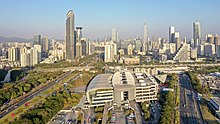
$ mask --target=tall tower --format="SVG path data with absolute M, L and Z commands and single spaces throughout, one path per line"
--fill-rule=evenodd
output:
M 67 60 L 73 61 L 75 57 L 76 43 L 75 33 L 74 28 L 74 14 L 72 10 L 71 10 L 67 13 L 66 18 L 66 36 L 65 45 L 66 55 L 66 59 L 69 59 Z
M 112 31 L 112 38 L 111 36 L 112 40 L 112 41 L 117 42 L 118 42 L 118 33 L 117 29 L 113 28 Z
M 175 39 L 175 27 L 174 26 L 170 26 L 169 29 L 169 42 L 174 43 Z
M 80 42 L 82 37 L 82 27 L 76 27 L 77 35 L 77 42 Z
M 195 43 L 199 43 L 194 45 L 196 46 L 195 47 L 199 44 L 201 44 L 201 30 L 200 23 L 197 21 L 193 23 L 193 38 Z
M 144 52 L 148 51 L 148 36 L 147 25 L 148 24 L 144 23 L 144 35 L 143 46 L 142 51 Z
M 179 32 L 175 32 L 174 35 L 174 41 L 176 45 L 176 51 L 178 51 L 181 46 L 181 41 Z
M 34 35 L 34 45 L 41 45 L 41 35 Z

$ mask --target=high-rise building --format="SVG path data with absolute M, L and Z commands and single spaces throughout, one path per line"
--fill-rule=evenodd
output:
M 220 45 L 219 37 L 216 33 L 214 36 L 214 39 L 215 49 L 217 52 L 217 46 Z
M 198 50 L 198 55 L 203 56 L 204 56 L 204 45 L 203 44 L 199 44 L 198 47 L 197 52 Z
M 76 27 L 77 37 L 77 42 L 80 42 L 82 37 L 82 27 Z
M 190 60 L 190 44 L 187 44 L 185 41 L 182 46 L 177 52 L 173 59 L 174 60 L 180 62 L 185 62 Z
M 197 59 L 197 48 L 191 48 L 191 50 L 190 55 L 191 59 Z
M 212 34 L 208 34 L 207 33 L 206 38 L 207 43 L 214 43 L 214 39 Z
M 85 56 L 87 55 L 87 50 L 88 52 L 87 47 L 87 43 L 85 38 L 82 38 L 81 41 L 82 51 L 82 55 Z
M 144 36 L 142 48 L 142 52 L 145 52 L 149 50 L 148 36 L 147 25 L 148 24 L 144 23 Z
M 74 14 L 72 10 L 71 10 L 67 13 L 66 18 L 66 34 L 65 45 L 66 59 L 72 61 L 74 60 L 76 53 L 75 54 L 76 46 L 76 41 L 74 27 Z
M 117 47 L 116 43 L 108 42 L 104 45 L 104 62 L 113 62 L 114 58 L 117 54 Z
M 42 43 L 41 48 L 42 46 L 42 52 L 45 52 L 49 50 L 49 41 L 47 36 L 46 36 L 42 38 Z
M 199 22 L 197 21 L 193 23 L 193 38 L 195 43 L 201 44 L 201 27 Z M 195 47 L 197 47 L 197 44 L 195 44 Z
M 175 36 L 174 32 L 175 34 L 175 27 L 174 26 L 170 26 L 169 29 L 169 41 L 170 43 L 174 43 L 175 41 L 173 40 L 175 40 L 174 36 Z
M 33 50 L 33 65 L 37 64 L 41 62 L 41 45 L 34 45 Z
M 218 58 L 220 58 L 220 45 L 217 45 L 216 53 Z
M 215 45 L 211 43 L 205 43 L 204 49 L 204 53 L 206 57 L 212 57 L 215 53 Z
M 174 43 L 169 43 L 169 52 L 170 54 L 174 54 L 176 51 L 176 44 Z
M 112 31 L 112 38 L 111 36 L 112 41 L 117 42 L 118 42 L 118 33 L 117 29 L 113 28 Z
M 34 45 L 41 45 L 41 35 L 34 35 Z
M 127 46 L 127 55 L 132 55 L 133 53 L 133 46 L 134 45 L 130 44 Z
M 181 41 L 179 32 L 175 32 L 174 35 L 174 40 L 176 44 L 176 51 L 178 51 L 181 46 Z
M 12 48 L 8 48 L 8 60 L 11 61 L 16 62 L 14 61 L 19 61 L 20 59 L 20 49 L 19 48 L 11 47 Z
M 26 47 L 21 48 L 20 52 L 21 60 L 20 58 L 21 67 L 29 66 L 33 66 L 41 62 L 41 45 L 33 45 L 35 46 L 30 48 Z
M 80 58 L 82 55 L 82 46 L 80 42 L 77 42 L 76 45 L 76 58 Z

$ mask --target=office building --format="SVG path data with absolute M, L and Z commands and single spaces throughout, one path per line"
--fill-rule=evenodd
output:
M 76 45 L 76 58 L 80 58 L 82 55 L 82 46 L 80 42 L 77 42 Z
M 201 27 L 199 22 L 197 21 L 193 23 L 193 38 L 194 42 L 198 43 L 199 44 L 201 44 Z M 197 43 L 196 45 L 195 43 L 195 47 L 197 47 Z
M 197 48 L 198 52 L 199 57 L 200 56 L 204 56 L 204 44 L 199 44 Z
M 129 65 L 140 64 L 140 58 L 123 58 L 123 60 L 124 64 Z
M 174 61 L 181 62 L 186 62 L 190 60 L 190 44 L 188 44 L 185 42 L 176 53 L 173 59 Z
M 176 51 L 178 51 L 181 46 L 181 41 L 179 32 L 175 32 L 174 35 L 174 41 L 176 44 Z
M 41 45 L 41 37 L 42 39 L 41 35 L 34 35 L 34 45 Z
M 67 13 L 66 18 L 66 34 L 65 43 L 65 47 L 66 59 L 70 61 L 73 61 L 75 58 L 76 52 L 75 54 L 76 48 L 76 37 L 74 29 L 74 14 L 72 10 L 71 10 Z
M 158 85 L 154 78 L 152 76 L 145 73 L 141 73 L 139 72 L 133 73 L 125 71 L 120 71 L 113 74 L 100 74 L 95 77 L 89 84 L 87 88 L 87 92 L 86 93 L 87 99 L 91 107 L 102 106 L 104 106 L 106 102 L 113 102 L 114 105 L 120 106 L 124 104 L 134 100 L 137 102 L 143 102 L 147 101 L 148 102 L 152 101 L 157 100 Z
M 85 38 L 82 38 L 81 41 L 82 52 L 82 56 L 86 56 L 87 55 L 88 47 L 87 42 Z
M 113 28 L 112 31 L 112 38 L 111 36 L 112 41 L 116 43 L 116 41 L 117 43 L 119 39 L 118 38 L 118 33 L 117 29 Z
M 215 53 L 215 45 L 211 43 L 205 43 L 204 48 L 204 55 L 207 57 L 212 57 Z
M 127 55 L 130 55 L 128 56 L 133 55 L 133 46 L 134 45 L 130 44 L 128 45 L 126 51 L 127 49 Z
M 174 43 L 175 41 L 174 42 L 175 38 L 174 39 L 175 34 L 174 36 L 175 31 L 175 27 L 174 26 L 170 26 L 169 29 L 169 41 L 170 43 Z
M 215 33 L 214 38 L 215 49 L 217 52 L 217 46 L 220 45 L 219 37 L 217 33 L 216 35 Z
M 149 47 L 148 44 L 149 46 L 148 40 L 148 36 L 147 25 L 148 24 L 144 23 L 144 36 L 142 48 L 142 52 L 148 52 L 149 51 Z
M 174 54 L 176 51 L 176 43 L 169 43 L 169 52 L 170 54 Z
M 192 59 L 196 60 L 197 58 L 197 48 L 191 48 L 190 56 L 191 58 Z
M 214 38 L 212 34 L 207 34 L 206 37 L 206 42 L 209 43 L 214 43 Z
M 220 45 L 217 45 L 216 50 L 217 57 L 220 58 Z
M 42 52 L 47 52 L 48 51 L 50 47 L 49 44 L 49 40 L 47 36 L 46 36 L 42 38 L 42 43 L 41 48 L 42 46 Z
M 82 37 L 82 27 L 76 27 L 77 37 L 77 42 L 80 42 Z

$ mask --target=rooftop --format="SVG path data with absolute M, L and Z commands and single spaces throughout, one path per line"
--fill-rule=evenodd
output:
M 113 88 L 111 82 L 111 78 L 113 74 L 100 74 L 98 75 L 92 79 L 92 80 L 89 84 L 87 90 L 88 91 L 90 90 L 103 89 Z
M 112 83 L 113 81 L 113 86 L 115 87 L 117 85 L 135 85 L 134 77 L 133 76 L 130 72 L 123 71 L 121 72 L 116 72 L 113 76 Z
M 135 81 L 135 85 L 138 86 L 148 86 L 157 84 L 157 83 L 153 77 L 149 75 L 147 75 L 143 73 L 134 73 L 134 75 L 133 75 L 135 78 L 134 77 Z

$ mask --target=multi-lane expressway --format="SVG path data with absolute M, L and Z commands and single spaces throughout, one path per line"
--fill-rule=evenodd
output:
M 30 100 L 38 95 L 42 92 L 46 90 L 52 86 L 58 83 L 63 79 L 70 75 L 72 73 L 70 72 L 66 72 L 66 73 L 57 79 L 56 81 L 52 82 L 46 86 L 41 89 L 40 89 L 25 97 L 20 101 L 17 103 L 10 106 L 5 110 L 0 113 L 0 118 L 1 118 L 13 111 L 18 107 L 26 103 Z M 78 74 L 74 77 L 76 78 L 80 76 L 80 74 Z
M 195 97 L 195 93 L 192 88 L 192 86 L 190 82 L 190 80 L 188 76 L 184 74 L 180 74 L 182 75 L 179 75 L 180 89 L 180 120 L 181 124 L 202 124 L 203 122 L 200 111 L 198 110 L 199 108 Z

